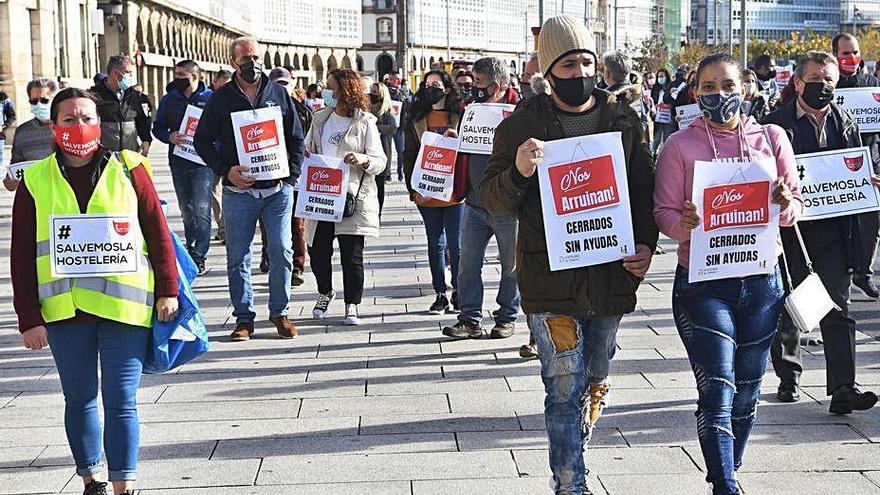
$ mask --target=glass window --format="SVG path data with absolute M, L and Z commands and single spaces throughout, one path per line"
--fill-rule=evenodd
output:
M 381 18 L 377 20 L 377 43 L 389 43 L 393 42 L 393 21 L 389 18 Z

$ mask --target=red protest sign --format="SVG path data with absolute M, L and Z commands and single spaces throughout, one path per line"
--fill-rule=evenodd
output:
M 703 223 L 705 232 L 727 227 L 762 225 L 769 223 L 769 191 L 770 183 L 766 181 L 742 183 L 714 186 L 705 189 L 703 199 Z
M 324 169 L 317 169 L 308 175 L 306 185 L 306 191 L 311 192 L 337 196 L 341 194 L 343 183 L 343 170 L 335 168 L 328 168 Z
M 455 150 L 433 146 L 426 145 L 424 150 L 421 167 L 425 171 L 433 172 L 450 175 L 454 173 L 456 154 Z
M 278 131 L 274 120 L 265 121 L 243 126 L 239 128 L 246 153 L 251 153 L 278 146 L 279 142 L 278 137 Z
M 186 127 L 185 135 L 189 137 L 194 137 L 199 121 L 197 117 L 189 116 L 187 120 Z
M 557 215 L 563 215 L 600 208 L 619 203 L 620 199 L 614 170 L 613 159 L 609 154 L 591 159 L 550 167 L 548 171 L 555 208 Z

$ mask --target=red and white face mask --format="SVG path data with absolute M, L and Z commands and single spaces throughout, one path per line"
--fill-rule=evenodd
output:
M 101 134 L 101 129 L 100 124 L 78 124 L 70 127 L 65 127 L 55 126 L 55 142 L 64 153 L 79 157 L 85 157 L 90 155 L 96 151 L 99 146 Z
M 853 75 L 859 68 L 863 59 L 859 56 L 852 56 L 841 57 L 837 57 L 840 72 L 846 75 Z

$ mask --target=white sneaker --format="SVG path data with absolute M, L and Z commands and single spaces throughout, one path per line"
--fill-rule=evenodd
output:
M 356 326 L 360 324 L 360 321 L 357 312 L 357 305 L 353 304 L 346 304 L 345 309 L 345 314 L 344 325 L 349 326 Z
M 329 312 L 328 310 L 330 302 L 335 298 L 335 292 L 331 292 L 328 294 L 320 294 L 313 310 L 313 317 L 318 319 L 322 319 L 326 317 Z

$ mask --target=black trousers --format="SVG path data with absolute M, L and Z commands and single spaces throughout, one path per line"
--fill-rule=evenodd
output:
M 384 205 L 386 183 L 387 177 L 380 175 L 375 178 L 379 203 L 379 215 L 381 219 L 381 217 Z
M 875 255 L 880 239 L 880 212 L 868 212 L 859 215 L 860 231 L 862 242 L 862 254 L 864 257 L 861 261 L 862 263 L 863 273 L 857 273 L 856 276 L 861 275 L 873 275 L 872 269 Z
M 815 270 L 832 299 L 842 311 L 832 310 L 820 323 L 821 333 L 824 344 L 826 364 L 826 384 L 827 394 L 831 395 L 838 387 L 855 384 L 855 321 L 849 317 L 847 304 L 852 276 L 847 271 L 846 250 L 843 239 L 820 250 L 814 249 L 809 252 Z M 800 340 L 800 333 L 784 310 L 771 351 L 771 359 L 776 375 L 783 380 L 798 380 L 802 371 Z M 805 279 L 808 273 L 805 260 L 791 229 L 785 228 L 782 233 L 789 267 L 795 287 Z
M 344 299 L 346 304 L 360 304 L 362 299 L 364 283 L 364 267 L 363 262 L 364 236 L 356 235 L 335 235 L 335 224 L 331 222 L 318 222 L 312 244 L 308 249 L 311 269 L 317 281 L 318 289 L 321 294 L 326 294 L 333 291 L 332 280 L 332 273 L 333 239 L 337 239 L 339 246 L 343 271 Z

